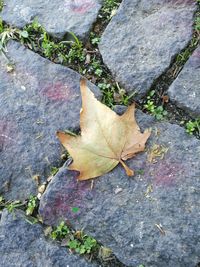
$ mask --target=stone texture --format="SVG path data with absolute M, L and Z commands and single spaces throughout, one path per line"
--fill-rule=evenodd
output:
M 5 5 L 1 14 L 2 19 L 7 23 L 16 27 L 22 28 L 27 24 L 32 22 L 35 17 L 38 21 L 46 29 L 48 33 L 54 36 L 62 39 L 67 32 L 73 32 L 80 38 L 85 38 L 88 34 L 91 28 L 97 17 L 97 15 L 102 3 L 102 0 L 59 0 L 55 1 L 49 0 L 33 0 L 29 1 L 25 0 L 4 0 Z
M 195 4 L 195 0 L 145 0 L 124 0 L 121 5 L 116 16 L 115 15 L 107 27 L 102 37 L 100 45 L 100 51 L 103 57 L 104 62 L 109 68 L 119 83 L 129 92 L 137 92 L 137 98 L 141 98 L 148 90 L 159 76 L 166 71 L 175 55 L 181 51 L 188 43 L 192 36 L 193 15 L 196 8 Z
M 80 75 L 73 71 L 65 67 L 53 63 L 45 59 L 25 48 L 19 44 L 14 42 L 10 42 L 7 48 L 9 52 L 7 55 L 15 65 L 14 71 L 10 73 L 7 72 L 7 61 L 3 54 L 0 55 L 0 75 L 1 79 L 0 88 L 0 105 L 1 109 L 0 116 L 0 194 L 5 193 L 6 198 L 17 199 L 22 199 L 27 197 L 31 193 L 36 193 L 36 185 L 32 178 L 36 174 L 40 175 L 41 179 L 49 175 L 52 166 L 58 166 L 61 162 L 60 158 L 62 151 L 60 143 L 56 138 L 56 131 L 72 128 L 76 130 L 79 126 L 79 114 L 81 106 L 80 88 L 79 85 Z M 90 85 L 98 97 L 100 94 L 96 87 Z
M 189 60 L 188 61 L 185 65 L 183 69 L 178 76 L 177 79 L 173 82 L 168 91 L 168 93 L 172 102 L 173 102 L 179 107 L 187 111 L 192 115 L 196 116 L 200 116 L 200 45 L 193 53 Z
M 133 177 L 128 177 L 122 167 L 118 166 L 111 172 L 94 180 L 93 190 L 91 187 L 91 181 L 76 182 L 77 172 L 68 171 L 66 167 L 62 168 L 49 185 L 41 200 L 39 211 L 46 223 L 52 225 L 59 223 L 63 219 L 69 222 L 77 229 L 82 229 L 113 250 L 114 254 L 126 265 L 135 267 L 141 264 L 150 267 L 166 267 L 170 266 L 183 267 L 195 267 L 200 260 L 200 229 L 199 220 L 200 212 L 199 208 L 200 204 L 200 165 L 199 161 L 200 155 L 200 141 L 186 134 L 184 129 L 178 126 L 167 123 L 155 123 L 151 117 L 144 115 L 140 112 L 136 117 L 142 128 L 152 127 L 152 135 L 147 145 L 147 152 L 138 155 L 127 162 L 128 166 L 134 169 L 137 174 Z M 155 163 L 149 162 L 154 146 L 159 144 L 164 156 L 155 158 Z M 75 213 L 73 207 L 78 208 Z
M 23 212 L 15 210 L 12 214 L 9 214 L 7 210 L 4 210 L 2 216 L 0 224 L 0 257 L 1 267 L 58 267 L 91 267 L 97 265 L 85 261 L 84 259 L 74 255 L 71 255 L 67 249 L 63 247 L 59 247 L 56 243 L 49 240 L 47 241 L 43 233 L 43 229 L 41 225 L 37 224 L 33 225 L 27 222 Z

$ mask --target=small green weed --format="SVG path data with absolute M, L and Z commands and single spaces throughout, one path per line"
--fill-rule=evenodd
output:
M 156 91 L 152 90 L 147 97 L 147 100 L 145 104 L 144 105 L 144 109 L 148 111 L 151 114 L 157 119 L 160 120 L 164 119 L 167 115 L 168 114 L 167 111 L 165 111 L 163 106 L 162 105 L 156 106 L 154 102 L 153 97 L 155 93 L 155 92 Z
M 24 203 L 22 203 L 18 200 L 14 201 L 6 201 L 3 196 L 0 196 L 0 210 L 5 209 L 3 208 L 7 208 L 7 209 L 10 213 L 14 211 L 14 209 L 20 207 L 24 206 Z
M 69 241 L 67 246 L 72 250 L 80 254 L 88 254 L 95 250 L 97 247 L 97 241 L 93 238 L 86 235 L 83 235 L 80 240 L 76 239 L 72 240 Z
M 70 234 L 70 230 L 69 229 L 65 224 L 63 221 L 55 228 L 55 230 L 51 232 L 51 237 L 54 241 L 56 239 L 60 240 L 64 238 L 69 234 Z
M 52 167 L 51 170 L 51 174 L 52 176 L 56 175 L 59 170 L 60 169 L 56 167 Z
M 2 19 L 0 17 L 0 34 L 4 31 L 4 27 Z
M 121 2 L 120 0 L 104 0 L 103 6 L 101 10 L 103 15 L 108 20 L 110 20 L 112 17 L 116 12 Z
M 198 133 L 196 134 L 200 135 L 200 117 L 199 119 L 193 120 L 188 121 L 185 126 L 186 130 L 187 133 L 191 135 L 195 133 Z
M 80 254 L 88 254 L 92 252 L 97 249 L 98 245 L 96 240 L 95 239 L 84 234 L 83 233 L 82 231 L 78 231 L 76 232 L 69 228 L 68 227 L 64 222 L 61 222 L 51 233 L 50 235 L 52 239 L 57 240 L 55 239 L 62 241 L 60 240 L 66 239 L 67 241 L 67 247 L 71 250 L 76 252 Z
M 26 211 L 26 215 L 32 215 L 34 211 L 38 205 L 38 200 L 36 196 L 30 196 L 29 200 L 28 201 Z
M 90 35 L 90 39 L 92 44 L 94 45 L 98 45 L 100 41 L 100 37 L 98 36 L 93 32 L 91 32 Z
M 114 93 L 115 91 L 114 86 L 113 86 L 109 83 L 107 83 L 105 79 L 102 82 L 98 83 L 98 86 L 103 93 L 103 95 L 102 102 L 108 106 L 112 108 L 114 104 Z
M 71 45 L 69 46 L 71 46 L 67 56 L 68 62 L 68 63 L 72 63 L 72 62 L 76 63 L 79 62 L 83 62 L 85 59 L 85 54 L 83 50 L 83 46 L 82 42 L 78 39 L 74 33 L 70 32 L 69 34 L 71 35 L 72 39 L 71 41 L 61 42 L 62 43 L 66 43 Z
M 18 200 L 15 201 L 11 202 L 9 202 L 5 203 L 5 206 L 10 213 L 12 213 L 14 210 L 16 208 L 24 206 L 25 205 Z
M 96 75 L 99 77 L 101 77 L 103 72 L 103 70 L 101 66 L 101 62 L 98 60 L 95 59 L 97 58 L 93 58 L 92 61 L 90 71 L 91 71 Z

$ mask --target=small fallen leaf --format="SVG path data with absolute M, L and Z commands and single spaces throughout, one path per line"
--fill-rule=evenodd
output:
M 75 170 L 80 172 L 78 179 L 81 180 L 86 180 L 100 176 L 110 171 L 120 163 L 122 164 L 128 176 L 134 175 L 134 171 L 129 168 L 123 161 L 133 157 L 137 153 L 145 150 L 145 144 L 151 133 L 150 130 L 145 130 L 145 132 L 141 133 L 134 116 L 135 108 L 134 104 L 130 106 L 124 114 L 120 116 L 96 99 L 94 95 L 89 89 L 86 84 L 86 80 L 82 79 L 80 84 L 82 99 L 82 107 L 80 115 L 80 119 L 81 135 L 76 136 L 63 132 L 57 132 L 57 135 L 60 141 L 67 150 L 73 159 L 73 163 L 68 168 L 71 170 Z

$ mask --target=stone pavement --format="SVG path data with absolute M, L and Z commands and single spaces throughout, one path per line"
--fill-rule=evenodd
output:
M 146 267 L 174 266 L 179 267 L 196 267 L 200 260 L 200 228 L 199 224 L 200 210 L 200 142 L 196 137 L 187 135 L 182 127 L 166 122 L 156 122 L 154 118 L 139 111 L 136 118 L 142 130 L 148 127 L 152 127 L 152 135 L 147 144 L 147 151 L 128 161 L 128 165 L 137 172 L 133 178 L 128 177 L 120 166 L 104 176 L 95 179 L 93 189 L 91 189 L 91 181 L 77 182 L 75 172 L 68 171 L 65 164 L 49 184 L 40 202 L 39 212 L 47 225 L 55 225 L 64 219 L 76 229 L 83 229 L 104 245 L 110 247 L 119 260 L 127 266 L 138 267 L 141 263 Z M 37 186 L 33 178 L 37 174 L 44 182 L 50 174 L 52 167 L 63 165 L 61 155 L 64 151 L 55 136 L 55 131 L 68 129 L 74 131 L 79 130 L 79 113 L 81 106 L 79 83 L 81 75 L 68 68 L 45 59 L 14 41 L 10 41 L 7 47 L 8 53 L 0 55 L 0 194 L 11 200 L 24 200 L 32 194 L 37 194 Z M 192 28 L 196 6 L 196 0 L 124 0 L 104 32 L 99 47 L 104 61 L 116 79 L 129 92 L 137 92 L 136 100 L 146 94 L 157 80 L 169 67 L 175 56 L 186 46 L 192 37 Z M 4 209 L 0 222 L 0 255 L 2 267 L 19 266 L 98 266 L 74 255 L 43 237 L 42 226 L 28 224 L 22 211 L 16 211 L 11 215 Z M 72 1 L 17 1 L 5 0 L 1 16 L 3 20 L 17 27 L 22 27 L 36 18 L 54 37 L 63 38 L 67 32 L 72 31 L 82 39 L 86 39 L 103 2 L 98 0 Z M 198 46 L 168 90 L 171 101 L 180 108 L 189 112 L 196 118 L 200 115 L 200 55 Z M 99 99 L 102 95 L 96 86 L 88 82 L 89 86 Z M 14 65 L 14 70 L 9 72 L 6 65 L 11 61 Z M 73 211 L 76 206 L 77 213 Z

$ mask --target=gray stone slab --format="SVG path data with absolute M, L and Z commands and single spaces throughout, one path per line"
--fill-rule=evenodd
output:
M 62 151 L 60 143 L 57 139 L 55 134 L 58 129 L 62 129 L 79 128 L 79 115 L 81 106 L 80 85 L 79 87 L 80 75 L 66 67 L 52 63 L 15 42 L 10 42 L 7 47 L 8 51 L 7 55 L 15 65 L 14 72 L 7 73 L 7 61 L 3 54 L 0 55 L 0 105 L 1 109 L 0 116 L 0 194 L 4 193 L 6 198 L 17 199 L 24 199 L 32 193 L 36 193 L 36 185 L 32 178 L 37 173 L 42 179 L 48 176 L 52 166 L 58 166 L 61 162 L 60 158 Z M 94 85 L 90 84 L 97 96 L 100 96 L 99 91 Z
M 80 38 L 85 38 L 88 34 L 93 24 L 96 20 L 99 10 L 102 4 L 102 0 L 59 0 L 55 1 L 49 0 L 4 0 L 4 7 L 1 14 L 2 19 L 7 23 L 16 27 L 21 28 L 27 24 L 32 22 L 35 17 L 38 21 L 46 29 L 48 33 L 54 36 L 62 39 L 67 32 L 73 32 Z
M 193 53 L 176 79 L 169 88 L 168 93 L 170 97 L 170 100 L 176 104 L 180 108 L 185 110 L 194 116 L 200 116 L 200 45 Z
M 195 267 L 200 260 L 200 226 L 199 222 L 200 210 L 200 165 L 199 161 L 200 155 L 200 141 L 186 134 L 184 129 L 178 126 L 167 123 L 156 123 L 150 118 L 140 112 L 136 118 L 143 127 L 152 127 L 153 132 L 148 142 L 146 153 L 141 153 L 126 163 L 137 172 L 133 178 L 126 176 L 123 168 L 119 166 L 109 173 L 94 180 L 93 190 L 91 187 L 91 181 L 76 182 L 77 174 L 64 168 L 56 175 L 49 185 L 40 202 L 40 213 L 47 224 L 53 225 L 58 223 L 63 219 L 69 222 L 77 229 L 82 229 L 113 250 L 114 254 L 126 265 L 135 267 L 141 264 L 150 267 L 167 267 L 171 266 L 182 267 Z M 159 152 L 163 151 L 160 157 L 154 158 L 154 163 L 149 159 L 156 144 Z M 78 212 L 74 212 L 74 207 L 78 208 Z
M 7 210 L 4 210 L 2 216 L 0 223 L 0 257 L 1 267 L 59 267 L 78 267 L 76 266 L 85 267 L 93 267 L 98 265 L 87 262 L 82 258 L 71 254 L 66 248 L 58 246 L 56 243 L 46 239 L 44 235 L 42 226 L 38 224 L 33 225 L 27 222 L 24 214 L 22 211 L 16 210 L 13 213 L 9 214 Z
M 192 37 L 193 18 L 196 7 L 196 0 L 187 0 L 183 1 L 179 0 L 124 0 L 121 5 L 117 13 L 113 18 L 107 27 L 103 35 L 99 46 L 104 62 L 108 67 L 121 85 L 129 92 L 136 92 L 138 99 L 145 95 L 154 82 L 170 65 L 175 55 L 181 51 L 188 43 Z

